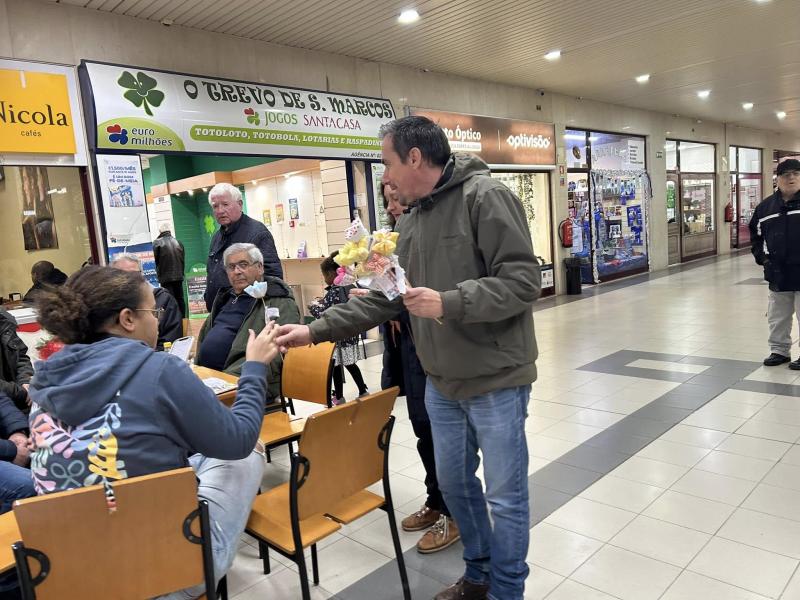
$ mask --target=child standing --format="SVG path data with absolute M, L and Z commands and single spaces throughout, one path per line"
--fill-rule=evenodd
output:
M 333 380 L 334 388 L 333 404 L 339 404 L 345 401 L 343 395 L 344 376 L 342 366 L 346 367 L 358 389 L 359 396 L 363 396 L 369 393 L 360 370 L 356 362 L 366 358 L 364 348 L 357 336 L 336 343 L 334 354 Z M 333 284 L 339 266 L 334 260 L 339 251 L 335 251 L 321 263 L 320 267 L 325 282 L 327 286 L 325 295 L 309 304 L 308 308 L 314 318 L 319 318 L 324 311 L 334 305 L 348 302 L 349 292 L 354 286 L 337 286 Z

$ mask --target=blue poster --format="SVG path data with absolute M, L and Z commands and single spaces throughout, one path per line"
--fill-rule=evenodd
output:
M 121 246 L 109 247 L 109 263 L 113 260 L 116 255 L 126 253 L 135 255 L 141 260 L 144 277 L 155 287 L 160 287 L 157 277 L 152 242 L 143 243 L 127 246 Z

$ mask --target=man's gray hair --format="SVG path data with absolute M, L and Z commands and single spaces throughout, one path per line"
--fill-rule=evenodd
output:
M 166 222 L 162 222 L 159 227 L 159 231 L 160 233 L 171 232 L 171 227 L 169 223 Z
M 221 196 L 229 196 L 231 200 L 235 201 L 241 204 L 243 203 L 241 191 L 235 186 L 229 183 L 218 183 L 212 187 L 208 194 L 208 201 L 210 205 L 214 199 Z
M 115 255 L 110 263 L 112 267 L 119 262 L 125 261 L 133 263 L 137 265 L 140 271 L 142 270 L 142 261 L 137 255 L 129 253 L 121 253 Z
M 233 254 L 244 252 L 247 252 L 249 259 L 262 265 L 264 264 L 263 254 L 254 244 L 248 243 L 234 243 L 225 250 L 223 254 L 223 264 L 227 265 L 228 257 Z

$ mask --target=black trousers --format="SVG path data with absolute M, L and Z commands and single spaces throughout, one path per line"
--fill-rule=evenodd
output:
M 446 505 L 438 485 L 434 452 L 434 448 L 430 420 L 417 420 L 411 419 L 412 427 L 417 438 L 417 449 L 423 464 L 426 473 L 425 482 L 428 498 L 425 504 L 431 509 L 440 511 L 442 514 L 449 517 L 450 513 Z
M 183 318 L 186 318 L 186 310 L 183 291 L 183 280 L 161 283 L 161 286 L 169 292 L 176 300 L 180 311 Z
M 344 373 L 341 365 L 335 365 L 333 368 L 332 374 L 334 386 L 334 392 L 337 398 L 343 398 Z M 346 365 L 345 367 L 351 375 L 358 389 L 360 395 L 367 392 L 367 387 L 365 383 L 361 372 L 359 368 L 355 363 L 351 365 Z

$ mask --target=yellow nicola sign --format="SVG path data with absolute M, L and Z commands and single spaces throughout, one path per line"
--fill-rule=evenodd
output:
M 5 69 L 0 69 L 0 153 L 34 153 L 75 154 L 76 148 L 67 79 L 65 75 L 61 74 Z

